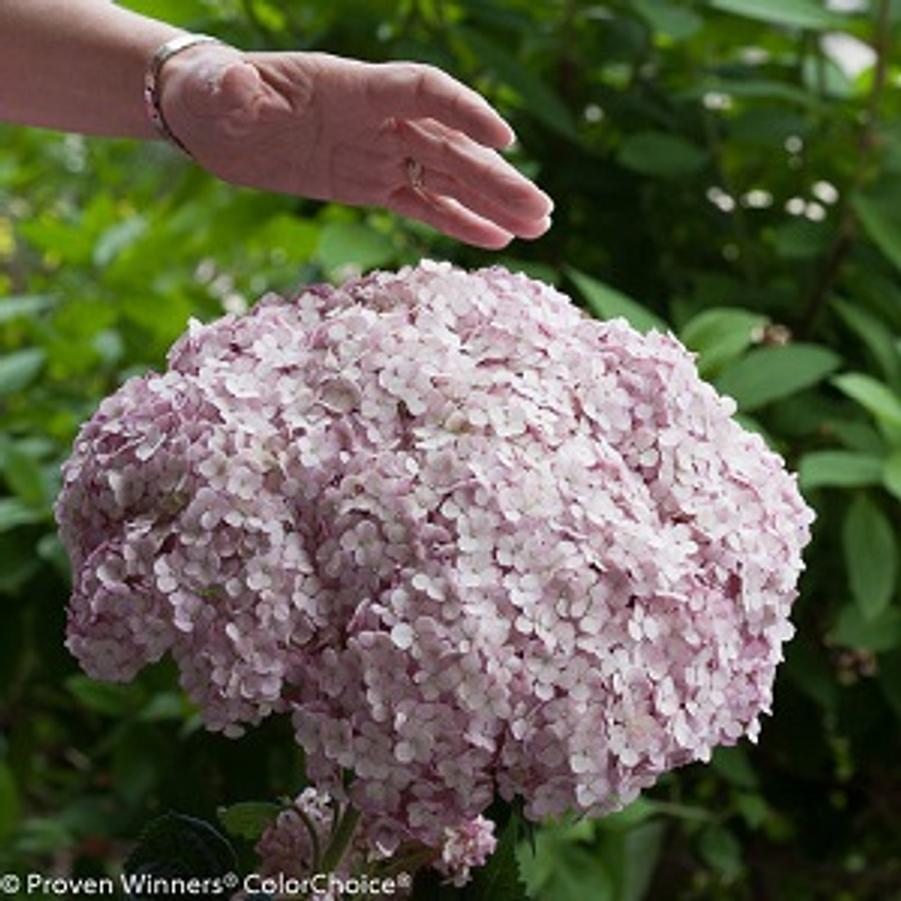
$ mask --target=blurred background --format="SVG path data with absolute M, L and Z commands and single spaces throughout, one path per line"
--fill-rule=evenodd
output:
M 818 517 L 794 618 L 800 634 L 790 643 L 759 745 L 742 744 L 668 776 L 627 810 L 603 821 L 545 825 L 517 851 L 527 897 L 549 901 L 638 901 L 642 899 L 901 899 L 901 606 L 898 587 L 901 475 L 901 0 L 609 0 L 340 0 L 281 3 L 270 0 L 140 0 L 127 6 L 250 49 L 318 49 L 369 60 L 414 59 L 436 64 L 479 89 L 509 117 L 520 139 L 511 158 L 556 200 L 555 226 L 537 243 L 518 242 L 499 255 L 473 250 L 390 215 L 244 191 L 219 183 L 162 144 L 103 140 L 0 125 L 0 868 L 99 875 L 117 868 L 148 820 L 170 809 L 215 821 L 218 805 L 297 792 L 303 771 L 286 723 L 270 722 L 240 741 L 206 735 L 165 663 L 126 686 L 99 684 L 80 674 L 62 644 L 70 573 L 50 515 L 59 472 L 79 426 L 128 376 L 162 366 L 166 350 L 193 314 L 204 320 L 247 309 L 261 293 L 436 257 L 471 267 L 497 262 L 553 283 L 599 318 L 624 315 L 639 328 L 670 327 L 698 356 L 701 374 L 738 401 L 741 419 L 788 459 Z

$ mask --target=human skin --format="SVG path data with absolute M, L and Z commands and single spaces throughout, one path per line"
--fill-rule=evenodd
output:
M 301 52 L 246 53 L 226 45 L 202 44 L 177 54 L 164 64 L 160 84 L 161 106 L 168 125 L 199 165 L 227 182 L 257 189 L 355 205 L 377 205 L 427 223 L 464 242 L 492 249 L 504 247 L 515 237 L 535 239 L 550 227 L 551 199 L 500 156 L 515 138 L 510 127 L 481 96 L 435 67 L 405 62 L 371 64 L 323 53 Z M 143 77 L 154 51 L 182 30 L 131 12 L 105 0 L 0 0 L 0 120 L 87 134 L 152 139 L 159 137 L 143 109 Z M 414 159 L 422 166 L 421 185 L 412 184 L 407 160 Z

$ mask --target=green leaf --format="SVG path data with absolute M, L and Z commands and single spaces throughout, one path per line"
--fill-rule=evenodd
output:
M 868 235 L 897 269 L 901 270 L 901 224 L 880 200 L 876 200 L 861 193 L 855 193 L 850 200 L 859 220 Z
M 883 383 L 863 373 L 847 373 L 835 377 L 831 382 L 845 394 L 853 399 L 877 419 L 889 425 L 901 428 L 901 399 Z
M 733 397 L 743 412 L 753 411 L 776 400 L 790 396 L 819 382 L 840 365 L 840 358 L 832 351 L 818 345 L 798 343 L 779 347 L 767 347 L 754 350 L 724 369 L 715 383 L 718 390 Z
M 267 253 L 277 250 L 284 254 L 286 262 L 306 262 L 315 252 L 320 239 L 320 225 L 292 215 L 283 214 L 271 218 L 254 236 L 254 243 Z
M 348 265 L 356 266 L 362 271 L 388 263 L 394 258 L 395 252 L 390 240 L 384 235 L 361 223 L 351 222 L 337 222 L 326 225 L 322 230 L 317 253 L 318 258 L 326 269 L 335 270 Z
M 741 746 L 734 746 L 730 747 L 720 747 L 715 750 L 711 758 L 710 766 L 734 785 L 741 788 L 751 789 L 757 787 L 759 783 L 758 777 L 753 768 L 745 748 Z
M 767 148 L 777 144 L 781 145 L 792 135 L 805 136 L 811 129 L 811 118 L 781 105 L 754 105 L 745 109 L 733 119 L 729 120 L 729 135 L 732 141 L 744 142 Z
M 133 216 L 110 227 L 101 234 L 93 250 L 93 263 L 99 267 L 106 267 L 113 259 L 140 239 L 147 229 L 148 221 L 141 216 Z
M 712 308 L 702 312 L 690 320 L 682 329 L 680 338 L 687 347 L 699 354 L 698 369 L 703 377 L 719 369 L 727 362 L 739 356 L 751 345 L 755 331 L 763 327 L 768 321 L 765 316 L 738 308 Z
M 27 506 L 17 498 L 0 498 L 0 533 L 20 526 L 40 522 L 47 517 L 47 512 Z
M 851 505 L 845 517 L 843 528 L 843 544 L 845 563 L 852 595 L 865 618 L 872 621 L 880 615 L 888 606 L 894 591 L 897 573 L 897 541 L 891 524 L 878 506 L 865 495 L 859 495 Z
M 118 718 L 134 713 L 139 709 L 143 698 L 143 691 L 135 684 L 125 685 L 98 681 L 81 674 L 74 674 L 67 679 L 65 683 L 67 689 L 76 699 L 80 705 L 101 714 Z
M 882 480 L 885 488 L 898 499 L 901 500 L 901 449 L 890 455 L 885 462 L 882 474 Z
M 3 564 L 0 568 L 0 594 L 16 595 L 25 583 L 41 568 L 41 561 L 35 557 L 34 551 L 33 538 L 27 534 L 4 529 L 0 525 L 0 558 Z M 0 644 L 0 668 L 10 663 L 9 659 L 14 653 L 4 653 L 4 647 Z M 0 641 L 4 644 L 10 640 L 8 625 L 0 625 Z M 18 643 L 14 652 L 18 653 Z
M 764 798 L 759 794 L 742 792 L 737 794 L 735 802 L 740 814 L 751 829 L 758 829 L 769 817 L 771 813 L 769 806 Z
M 625 167 L 642 174 L 669 179 L 680 179 L 691 175 L 702 169 L 707 160 L 707 154 L 691 142 L 679 136 L 665 132 L 651 131 L 645 131 L 629 134 L 621 144 L 617 156 L 618 161 Z
M 810 92 L 791 84 L 773 79 L 745 78 L 704 78 L 690 87 L 679 92 L 675 95 L 678 99 L 689 100 L 699 100 L 711 92 L 724 94 L 739 98 L 778 100 L 797 104 L 812 109 L 820 109 L 823 105 L 819 98 Z
M 731 831 L 722 826 L 714 825 L 706 828 L 701 834 L 699 842 L 699 850 L 702 858 L 709 866 L 718 871 L 727 882 L 734 881 L 740 874 L 742 869 L 741 846 Z
M 876 317 L 869 312 L 862 306 L 838 299 L 833 299 L 832 305 L 846 325 L 862 340 L 872 354 L 888 382 L 897 387 L 901 387 L 901 354 L 896 346 L 894 333 Z
M 181 814 L 171 812 L 152 821 L 143 833 L 139 842 L 126 861 L 123 872 L 133 879 L 143 874 L 149 877 L 220 878 L 237 869 L 237 859 L 229 842 L 215 829 L 204 821 Z M 143 895 L 132 890 L 125 896 L 132 901 L 141 901 L 145 898 L 153 898 L 154 894 Z M 200 898 L 215 897 L 212 893 L 195 896 Z
M 16 496 L 28 506 L 39 509 L 47 505 L 47 487 L 41 467 L 36 460 L 21 450 L 20 446 L 10 440 L 7 436 L 0 434 L 0 470 L 7 485 Z
M 703 18 L 691 10 L 664 0 L 633 0 L 632 6 L 655 31 L 668 36 L 676 40 L 684 40 L 695 34 L 704 24 Z
M 591 901 L 617 901 L 614 885 L 604 859 L 568 825 L 549 821 L 537 831 L 535 853 L 523 842 L 517 849 L 520 868 L 528 891 L 528 897 L 551 901 L 585 901 L 585 886 L 591 886 Z
M 602 855 L 613 878 L 615 898 L 619 901 L 641 901 L 646 895 L 652 881 L 661 849 L 666 823 L 658 820 L 644 823 L 627 831 L 605 835 L 602 844 Z
M 827 10 L 819 3 L 809 0 L 710 0 L 710 5 L 715 9 L 774 24 L 813 29 L 844 28 L 848 21 L 843 17 Z
M 901 610 L 890 606 L 877 616 L 871 619 L 867 619 L 856 604 L 849 603 L 844 606 L 830 635 L 830 639 L 837 644 L 856 649 L 874 652 L 882 652 L 901 646 Z
M 838 686 L 829 658 L 823 649 L 820 642 L 814 642 L 801 633 L 788 645 L 784 666 L 786 673 L 799 689 L 827 710 L 834 710 L 838 699 Z
M 455 32 L 470 51 L 474 53 L 479 63 L 491 71 L 520 96 L 527 112 L 561 135 L 573 141 L 578 140 L 578 132 L 571 112 L 555 92 L 548 86 L 549 81 L 530 68 L 523 65 L 505 49 L 487 38 L 480 32 L 464 27 L 458 27 Z
M 31 318 L 49 308 L 55 304 L 57 298 L 47 295 L 30 295 L 26 296 L 20 296 L 0 298 L 0 325 L 21 318 Z
M 252 841 L 257 841 L 269 825 L 275 818 L 281 809 L 277 804 L 265 802 L 241 802 L 225 807 L 220 807 L 217 813 L 219 820 L 230 834 Z
M 162 20 L 175 25 L 186 26 L 198 21 L 209 15 L 210 9 L 204 0 L 124 0 L 121 5 L 140 13 Z
M 0 357 L 0 396 L 7 395 L 26 388 L 40 372 L 45 360 L 45 352 L 38 348 L 28 348 Z
M 20 811 L 19 795 L 14 774 L 5 761 L 0 758 L 0 846 L 6 843 L 17 827 Z
M 623 317 L 638 331 L 645 333 L 653 329 L 666 333 L 669 329 L 664 321 L 632 299 L 592 277 L 570 267 L 566 267 L 566 273 L 580 291 L 593 315 L 604 320 Z
M 772 239 L 776 253 L 784 259 L 805 259 L 820 255 L 828 245 L 831 239 L 831 230 L 822 223 L 817 223 L 802 219 L 781 224 L 772 231 Z
M 882 480 L 883 466 L 883 459 L 878 456 L 850 451 L 830 450 L 807 453 L 801 458 L 798 468 L 800 486 L 806 490 L 819 487 L 859 487 L 879 484 Z

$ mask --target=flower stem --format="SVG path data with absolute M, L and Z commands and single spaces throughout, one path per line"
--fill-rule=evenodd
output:
M 327 873 L 334 872 L 341 862 L 350 844 L 361 816 L 360 812 L 349 803 L 342 814 L 334 835 L 321 860 L 321 871 Z

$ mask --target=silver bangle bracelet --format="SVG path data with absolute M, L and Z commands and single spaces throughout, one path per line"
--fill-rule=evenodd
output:
M 145 108 L 148 118 L 161 136 L 172 143 L 190 157 L 190 152 L 169 128 L 162 111 L 160 93 L 160 74 L 166 61 L 182 51 L 199 44 L 210 43 L 224 43 L 216 38 L 208 35 L 188 33 L 176 36 L 158 48 L 149 62 L 144 79 L 144 94 Z

